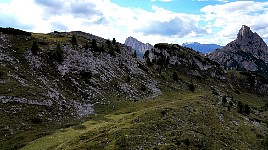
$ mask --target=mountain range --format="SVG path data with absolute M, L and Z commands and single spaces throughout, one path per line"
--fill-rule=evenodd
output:
M 42 33 L 33 33 L 11 28 L 0 28 L 0 148 L 4 150 L 15 149 L 31 150 L 36 149 L 262 149 L 268 149 L 268 80 L 266 70 L 267 46 L 257 33 L 253 33 L 248 26 L 242 26 L 238 34 L 237 39 L 223 47 L 205 56 L 189 48 L 176 44 L 159 43 L 154 45 L 143 44 L 131 37 L 126 40 L 127 45 L 119 43 L 115 38 L 111 41 L 82 31 Z M 144 53 L 143 59 L 136 58 L 135 51 Z
M 184 43 L 181 45 L 189 48 L 193 48 L 191 49 L 198 51 L 202 53 L 208 53 L 220 48 L 224 47 L 216 44 L 201 44 L 197 42 L 187 42 L 189 43 Z

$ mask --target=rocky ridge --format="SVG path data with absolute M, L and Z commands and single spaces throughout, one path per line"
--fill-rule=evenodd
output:
M 133 49 L 141 53 L 145 53 L 146 50 L 149 50 L 154 47 L 150 44 L 148 43 L 145 44 L 132 37 L 128 37 L 125 41 L 125 45 L 132 47 Z
M 209 55 L 208 56 L 210 59 L 215 61 L 228 68 L 233 70 L 234 69 L 242 70 L 259 72 L 264 74 L 267 75 L 268 67 L 267 63 L 268 61 L 268 48 L 266 44 L 263 40 L 257 33 L 253 33 L 248 26 L 244 25 L 243 25 L 241 29 L 239 31 L 236 39 L 228 44 L 224 47 L 213 52 Z

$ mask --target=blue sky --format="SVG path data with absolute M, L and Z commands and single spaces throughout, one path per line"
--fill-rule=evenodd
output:
M 56 0 L 0 0 L 0 26 L 5 27 L 14 27 L 29 31 L 45 33 L 51 32 L 55 30 L 62 31 L 69 31 L 78 30 L 94 34 L 109 39 L 115 38 L 119 41 L 123 43 L 128 36 L 132 36 L 143 42 L 153 44 L 161 42 L 174 43 L 182 44 L 186 42 L 214 43 L 224 45 L 235 39 L 237 33 L 243 24 L 251 27 L 252 31 L 258 33 L 267 43 L 268 39 L 268 2 L 263 0 L 250 1 L 224 0 Z

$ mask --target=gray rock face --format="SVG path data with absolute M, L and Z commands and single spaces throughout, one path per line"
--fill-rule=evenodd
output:
M 132 37 L 128 37 L 125 41 L 125 45 L 132 47 L 133 49 L 142 53 L 143 53 L 147 50 L 149 50 L 153 48 L 153 47 L 151 44 L 147 43 L 145 44 Z
M 244 25 L 243 25 L 239 32 L 238 32 L 236 40 L 233 41 L 228 44 L 224 47 L 215 51 L 208 55 L 209 58 L 231 69 L 246 70 L 251 71 L 255 71 L 267 74 L 268 69 L 268 65 L 266 64 L 268 61 L 268 48 L 266 44 L 263 40 L 257 33 L 253 33 L 250 29 L 251 28 Z

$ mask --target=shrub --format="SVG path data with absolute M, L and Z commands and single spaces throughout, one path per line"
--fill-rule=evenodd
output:
M 34 41 L 32 45 L 31 50 L 34 56 L 35 55 L 36 55 L 39 50 L 39 49 L 38 45 L 36 41 Z
M 77 45 L 77 39 L 75 35 L 72 35 L 71 42 L 73 45 Z
M 244 106 L 244 114 L 249 115 L 250 113 L 250 108 L 246 103 Z
M 106 41 L 106 43 L 109 49 L 111 46 L 111 42 L 108 38 Z
M 239 101 L 237 105 L 238 111 L 240 113 L 244 112 L 243 111 L 243 105 L 241 101 Z
M 86 51 L 87 50 L 89 49 L 89 44 L 87 42 L 84 47 Z
M 98 48 L 97 43 L 95 39 L 93 39 L 91 44 L 91 48 L 94 50 L 96 50 Z
M 145 58 L 149 58 L 149 50 L 146 50 L 143 57 Z
M 63 50 L 60 44 L 58 43 L 56 46 L 55 50 L 50 54 L 52 55 L 50 55 L 52 59 L 53 59 L 59 63 L 61 63 L 63 61 L 64 57 Z
M 172 78 L 174 81 L 178 81 L 178 76 L 176 72 L 174 70 L 172 77 Z
M 222 98 L 222 103 L 225 104 L 227 103 L 227 99 L 225 94 Z
M 142 84 L 140 89 L 143 91 L 146 91 L 147 88 L 146 87 L 144 84 Z
M 0 79 L 3 79 L 3 72 L 0 71 Z
M 39 124 L 42 123 L 42 119 L 38 118 L 33 118 L 32 117 L 31 122 L 35 124 Z
M 137 58 L 137 54 L 135 50 L 134 55 L 134 57 Z
M 190 91 L 193 92 L 195 91 L 195 85 L 194 87 L 193 83 L 190 83 L 188 86 Z
M 115 38 L 113 38 L 112 43 L 114 46 L 116 43 L 116 42 Z

